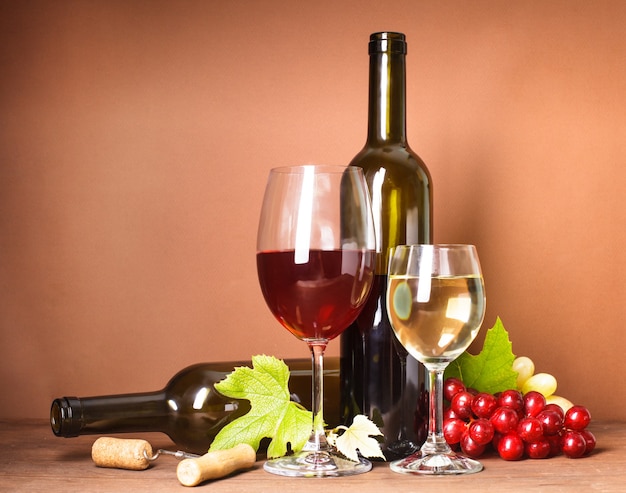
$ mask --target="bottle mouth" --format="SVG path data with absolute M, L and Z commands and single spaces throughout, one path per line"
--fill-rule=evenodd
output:
M 64 397 L 53 401 L 50 412 L 50 422 L 53 433 L 57 436 L 68 437 L 75 437 L 79 435 L 80 427 L 80 419 L 74 419 L 74 410 L 73 405 L 77 410 L 80 406 L 80 401 L 76 398 L 72 398 Z
M 369 54 L 376 53 L 388 53 L 407 54 L 407 49 L 406 37 L 403 33 L 395 32 L 378 32 L 370 35 L 370 41 L 368 47 Z

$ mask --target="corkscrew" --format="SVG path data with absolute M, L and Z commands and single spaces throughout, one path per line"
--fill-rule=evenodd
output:
M 138 439 L 123 439 L 108 437 L 99 437 L 92 446 L 92 458 L 96 466 L 122 469 L 139 470 L 147 469 L 160 455 L 168 455 L 183 460 L 178 464 L 176 472 L 179 482 L 185 486 L 195 486 L 207 480 L 223 477 L 241 469 L 250 469 L 256 461 L 256 452 L 249 444 L 240 444 L 230 449 L 208 452 L 202 456 L 178 450 L 174 451 L 163 449 L 158 449 L 154 453 L 151 446 L 146 440 Z
M 151 456 L 145 448 L 142 453 L 146 460 L 150 461 L 154 461 L 161 455 L 167 455 L 172 456 L 179 460 L 186 459 L 191 459 L 200 457 L 200 455 L 186 452 L 180 450 L 174 451 L 163 449 L 159 449 L 153 454 Z

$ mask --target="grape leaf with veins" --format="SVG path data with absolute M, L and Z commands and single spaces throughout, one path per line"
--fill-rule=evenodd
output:
M 511 368 L 515 357 L 512 351 L 512 344 L 500 318 L 498 317 L 493 327 L 487 331 L 482 350 L 478 355 L 472 355 L 466 351 L 447 366 L 444 378 L 456 377 L 462 380 L 466 387 L 475 389 L 480 392 L 485 392 L 493 394 L 509 389 L 515 389 L 517 381 L 517 372 Z
M 311 413 L 298 403 L 291 401 L 288 388 L 289 370 L 284 362 L 273 357 L 262 355 L 252 356 L 253 368 L 239 367 L 220 382 L 215 385 L 216 390 L 227 397 L 250 400 L 251 410 L 227 425 L 217 434 L 209 450 L 216 450 L 230 448 L 242 443 L 247 443 L 257 451 L 262 438 L 270 438 L 267 454 L 269 458 L 284 456 L 287 452 L 287 443 L 294 450 L 300 450 L 310 437 L 312 418 Z

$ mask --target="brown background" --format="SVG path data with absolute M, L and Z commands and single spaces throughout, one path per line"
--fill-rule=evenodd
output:
M 0 417 L 46 417 L 51 399 L 66 394 L 87 395 L 158 389 L 180 367 L 199 361 L 245 359 L 256 353 L 305 358 L 307 349 L 273 321 L 259 294 L 254 258 L 257 219 L 266 176 L 270 167 L 308 162 L 347 163 L 364 143 L 366 126 L 368 35 L 377 30 L 401 30 L 408 35 L 408 130 L 411 145 L 428 164 L 435 184 L 435 241 L 476 243 L 480 252 L 488 291 L 487 329 L 499 315 L 510 333 L 515 353 L 535 358 L 538 369 L 558 376 L 560 394 L 590 407 L 595 418 L 626 418 L 624 338 L 626 314 L 626 2 L 616 1 L 327 1 L 2 1 L 0 10 Z M 339 353 L 336 340 L 328 354 Z

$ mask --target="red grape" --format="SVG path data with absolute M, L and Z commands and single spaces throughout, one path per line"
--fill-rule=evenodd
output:
M 549 409 L 545 409 L 537 415 L 537 419 L 543 424 L 544 432 L 545 435 L 553 435 L 558 434 L 561 430 L 563 426 L 563 421 L 560 415 L 556 412 Z
M 473 399 L 473 395 L 467 391 L 461 391 L 454 395 L 450 404 L 450 408 L 455 414 L 458 418 L 463 419 L 470 419 L 472 414 L 471 405 Z
M 467 424 L 462 420 L 458 418 L 452 418 L 444 420 L 443 425 L 443 433 L 447 443 L 451 445 L 458 443 L 461 440 L 461 436 L 466 432 L 467 428 Z
M 527 456 L 532 459 L 542 459 L 546 458 L 550 455 L 551 451 L 551 445 L 548 439 L 542 438 L 537 441 L 525 444 L 525 451 Z
M 491 444 L 493 449 L 497 451 L 498 447 L 499 441 L 503 435 L 500 433 L 496 432 L 494 432 L 494 436 Z
M 550 446 L 550 457 L 559 455 L 561 452 L 561 436 L 558 434 L 554 435 L 548 435 L 544 438 L 549 442 Z
M 484 453 L 486 446 L 478 443 L 472 439 L 469 433 L 464 433 L 461 438 L 460 445 L 462 452 L 472 458 L 478 458 Z
M 503 391 L 499 396 L 498 399 L 498 407 L 508 407 L 514 410 L 520 414 L 524 412 L 524 402 L 523 395 L 518 390 L 511 389 Z
M 585 452 L 587 445 L 585 439 L 581 433 L 577 431 L 570 430 L 565 433 L 562 438 L 561 443 L 561 448 L 563 453 L 568 457 L 573 458 L 577 458 L 582 456 Z
M 460 419 L 449 406 L 444 409 L 443 418 L 444 422 L 447 419 Z
M 460 379 L 454 377 L 450 377 L 445 380 L 443 389 L 444 395 L 444 399 L 450 402 L 454 396 L 458 393 L 466 390 L 466 387 Z
M 591 416 L 589 410 L 583 406 L 575 405 L 567 411 L 565 415 L 564 424 L 566 428 L 577 431 L 581 431 L 585 429 L 591 420 Z
M 537 442 L 536 441 L 543 437 L 544 431 L 542 423 L 539 419 L 531 417 L 525 417 L 519 421 L 517 428 L 517 432 L 520 437 L 527 443 Z
M 528 416 L 535 417 L 542 411 L 546 404 L 545 397 L 540 393 L 536 391 L 530 391 L 524 395 L 524 400 L 525 414 Z
M 517 413 L 513 410 L 509 408 L 505 407 L 497 408 L 491 417 L 490 420 L 495 430 L 500 433 L 503 434 L 516 430 L 518 423 L 519 419 Z
M 524 443 L 520 436 L 514 432 L 509 432 L 501 437 L 498 443 L 498 453 L 503 460 L 514 461 L 522 459 L 525 450 Z
M 544 407 L 544 411 L 552 411 L 557 413 L 561 418 L 563 421 L 565 414 L 562 407 L 557 404 L 553 403 L 549 403 Z
M 476 395 L 473 399 L 471 406 L 472 411 L 476 417 L 483 418 L 490 418 L 493 413 L 498 406 L 496 397 L 489 393 L 481 392 Z
M 471 423 L 468 429 L 468 433 L 472 440 L 481 445 L 486 445 L 491 442 L 494 436 L 494 428 L 491 422 L 488 419 L 480 418 Z
M 590 432 L 590 431 L 586 429 L 580 432 L 584 439 L 586 444 L 584 455 L 588 455 L 595 449 L 596 443 L 596 439 L 592 432 Z

